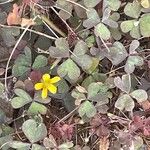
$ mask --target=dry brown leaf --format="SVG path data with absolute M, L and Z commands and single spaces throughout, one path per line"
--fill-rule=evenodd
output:
M 13 8 L 12 12 L 9 13 L 7 19 L 7 24 L 10 25 L 17 25 L 21 23 L 21 18 L 19 14 L 19 6 L 17 4 L 13 4 Z
M 27 26 L 30 25 L 28 26 L 35 25 L 35 21 L 34 23 L 33 19 L 22 18 L 20 25 L 23 27 Z
M 108 150 L 109 148 L 109 143 L 110 145 L 109 140 L 107 137 L 102 137 L 104 138 L 100 138 L 99 149 L 100 150 Z

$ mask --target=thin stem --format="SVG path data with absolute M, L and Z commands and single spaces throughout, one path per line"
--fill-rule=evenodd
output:
M 62 119 L 58 121 L 58 123 L 62 122 L 69 118 L 79 107 L 80 106 L 77 107 L 64 117 Z
M 9 65 L 12 57 L 18 45 L 25 34 L 30 26 L 31 25 L 28 25 L 23 32 L 16 43 L 11 53 L 6 65 L 5 74 L 5 88 L 6 92 L 8 92 L 7 83 L 7 78 Z M 33 21 L 37 18 L 37 17 L 38 16 L 34 17 Z
M 68 2 L 78 6 L 86 10 L 86 11 L 90 11 L 82 5 L 73 1 L 69 0 L 65 0 Z
M 25 27 L 13 26 L 9 26 L 0 24 L 1 27 L 6 28 L 15 28 L 23 30 L 25 30 L 25 29 L 30 32 L 43 36 L 52 40 L 56 40 L 57 38 L 50 36 L 41 32 L 30 29 L 26 29 Z

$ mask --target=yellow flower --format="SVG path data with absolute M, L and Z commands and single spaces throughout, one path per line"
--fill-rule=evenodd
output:
M 53 84 L 59 81 L 60 79 L 60 77 L 56 76 L 54 78 L 50 78 L 50 75 L 48 74 L 44 74 L 42 77 L 41 82 L 40 83 L 36 83 L 34 87 L 36 91 L 37 90 L 41 90 L 42 88 L 42 94 L 41 95 L 43 99 L 47 98 L 48 92 L 48 91 L 52 93 L 52 94 L 56 94 L 57 90 L 57 87 Z

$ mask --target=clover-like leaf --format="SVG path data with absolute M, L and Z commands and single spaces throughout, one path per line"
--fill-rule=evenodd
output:
M 30 70 L 31 65 L 32 61 L 31 55 L 31 51 L 27 46 L 24 51 L 24 54 L 20 54 L 16 60 L 15 59 L 15 63 L 12 70 L 12 74 L 17 77 L 18 77 L 23 75 Z
M 134 51 L 139 47 L 140 43 L 138 40 L 133 40 L 130 45 L 129 49 L 129 53 L 132 54 L 134 54 L 138 52 Z
M 34 69 L 39 69 L 46 66 L 48 62 L 46 57 L 42 55 L 38 55 L 35 59 L 33 64 L 32 67 Z
M 121 1 L 119 0 L 107 0 L 108 5 L 111 10 L 116 11 L 118 10 L 121 4 Z
M 111 60 L 111 62 L 114 64 L 112 65 L 117 65 L 123 61 L 127 56 L 128 55 L 126 50 L 122 43 L 121 43 L 117 41 L 113 44 L 113 46 L 109 48 L 110 50 L 110 52 L 107 52 L 106 57 Z
M 44 146 L 48 149 L 57 147 L 57 144 L 52 134 L 50 134 L 48 138 L 46 138 L 48 137 L 44 138 L 43 143 Z
M 80 70 L 78 66 L 69 58 L 70 59 L 68 59 L 59 66 L 57 72 L 60 77 L 63 77 L 68 76 L 71 81 L 76 82 L 78 79 L 80 75 Z
M 146 14 L 145 14 L 140 18 L 139 23 L 140 27 L 140 31 L 143 37 L 150 37 L 150 25 L 149 27 L 150 21 L 150 13 Z
M 78 100 L 85 100 L 86 98 L 85 94 L 83 93 L 81 93 L 75 89 L 75 90 L 72 91 L 71 96 Z
M 84 0 L 84 5 L 87 7 L 94 7 L 102 0 L 91 0 L 93 1 L 89 0 Z
M 130 96 L 131 96 L 135 99 L 136 99 L 138 103 L 140 103 L 147 100 L 148 99 L 148 95 L 146 91 L 142 89 L 137 89 L 139 90 L 136 90 L 131 93 L 130 92 Z
M 46 148 L 45 147 L 38 144 L 33 144 L 31 150 L 46 150 Z
M 133 3 L 128 2 L 124 9 L 124 13 L 128 16 L 134 18 L 138 18 L 141 12 L 141 5 L 139 4 L 140 3 L 135 0 L 133 2 Z
M 115 104 L 115 107 L 122 111 L 122 110 L 131 111 L 132 111 L 135 105 L 133 99 L 127 94 L 123 94 L 125 95 L 120 96 L 117 100 Z
M 38 102 L 33 102 L 30 106 L 28 110 L 28 114 L 33 115 L 35 115 L 40 114 L 45 115 L 47 111 L 47 108 L 42 104 L 36 103 Z
M 1 28 L 0 33 L 3 40 L 8 47 L 12 47 L 11 46 L 15 45 L 16 42 L 15 37 L 16 35 L 17 37 L 20 33 L 20 30 L 16 28 L 17 29 L 13 28 Z
M 83 70 L 87 71 L 91 67 L 93 62 L 92 57 L 86 54 L 87 50 L 88 52 L 88 47 L 86 43 L 81 40 L 79 41 L 78 41 L 73 52 L 73 55 L 70 57 L 81 67 L 82 67 Z
M 54 58 L 64 58 L 69 57 L 69 45 L 65 38 L 60 38 L 56 39 L 55 43 L 56 47 L 51 46 L 49 49 L 50 56 Z
M 61 150 L 68 150 L 73 147 L 74 143 L 73 145 L 73 142 L 68 142 L 64 143 L 58 146 L 58 149 Z
M 142 57 L 138 56 L 129 56 L 125 65 L 125 72 L 128 73 L 133 73 L 135 69 L 136 66 L 142 66 L 144 62 Z
M 93 27 L 99 23 L 100 21 L 100 20 L 99 16 L 96 10 L 92 8 L 90 9 L 86 12 L 87 14 L 87 18 L 89 18 L 84 21 L 83 22 L 83 26 L 89 29 Z
M 24 91 L 25 90 L 19 89 L 15 89 L 15 94 L 18 96 L 16 97 L 15 97 L 11 100 L 11 104 L 13 108 L 17 109 L 20 108 L 29 103 L 33 100 L 32 99 L 29 94 Z
M 28 150 L 29 150 L 31 145 L 32 144 L 23 142 L 17 141 L 10 141 L 9 144 L 10 147 L 15 149 Z
M 95 26 L 94 31 L 94 32 L 97 37 L 101 37 L 102 39 L 107 40 L 109 39 L 111 35 L 109 30 L 103 23 L 99 23 L 99 24 Z
M 34 120 L 32 119 L 28 119 L 30 120 L 25 121 L 22 126 L 22 129 L 24 133 L 31 143 L 34 143 L 43 139 L 47 136 L 47 130 L 45 125 L 43 124 L 45 123 L 38 123 Z
M 101 96 L 107 93 L 108 89 L 108 87 L 104 84 L 101 82 L 96 82 L 98 83 L 95 82 L 91 83 L 88 87 L 88 99 L 90 99 L 90 100 L 96 96 L 97 94 L 101 94 Z
M 88 101 L 86 101 L 82 103 L 78 111 L 81 118 L 82 117 L 85 115 L 89 118 L 93 117 L 96 113 L 96 109 L 92 103 Z
M 3 93 L 5 89 L 4 85 L 0 82 L 0 95 L 2 95 L 2 93 Z
M 114 82 L 117 87 L 123 91 L 127 93 L 129 93 L 131 88 L 131 78 L 130 74 L 126 74 L 122 76 L 122 80 L 120 77 L 116 77 L 114 78 Z
M 125 20 L 127 21 L 123 21 L 120 26 L 122 31 L 122 32 L 126 33 L 132 30 L 134 26 L 134 22 L 136 21 L 132 20 Z

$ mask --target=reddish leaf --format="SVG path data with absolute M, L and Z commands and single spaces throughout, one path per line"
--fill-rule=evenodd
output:
M 12 12 L 10 12 L 7 18 L 7 24 L 10 25 L 17 25 L 21 23 L 21 18 L 19 14 L 19 6 L 17 4 L 13 4 L 13 8 Z
M 147 100 L 140 103 L 140 104 L 144 110 L 146 110 L 150 109 L 150 102 Z
M 37 70 L 33 70 L 30 74 L 30 78 L 34 84 L 35 83 L 36 83 L 40 81 L 42 77 L 42 73 L 41 72 Z

